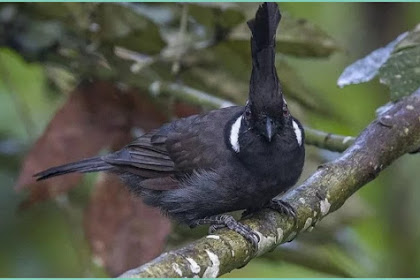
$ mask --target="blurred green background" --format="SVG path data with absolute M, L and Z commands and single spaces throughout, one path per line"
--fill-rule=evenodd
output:
M 96 37 L 90 37 L 92 44 L 100 42 L 102 54 L 106 57 L 111 53 L 107 45 L 121 45 L 130 50 L 139 45 L 139 52 L 152 56 L 162 51 L 182 24 L 182 15 L 186 12 L 188 41 L 204 41 L 216 27 L 231 27 L 252 17 L 258 5 L 251 3 L 220 6 L 185 4 L 142 4 L 116 9 L 108 4 L 93 5 L 51 4 L 0 4 L 0 241 L 0 277 L 56 277 L 107 276 L 106 272 L 90 257 L 89 247 L 83 236 L 82 221 L 94 175 L 86 177 L 81 187 L 73 189 L 69 194 L 70 213 L 54 201 L 41 202 L 24 211 L 18 211 L 18 206 L 26 195 L 13 190 L 25 154 L 40 135 L 56 111 L 66 100 L 68 92 L 80 78 L 93 69 L 89 65 L 75 73 L 80 65 L 68 67 L 65 72 L 52 71 L 50 61 L 57 63 L 61 60 L 50 54 L 57 51 L 49 40 L 68 41 L 75 36 L 84 37 L 87 23 L 86 11 L 102 9 L 95 19 L 100 27 L 110 25 L 109 30 L 102 29 Z M 244 268 L 232 271 L 225 277 L 325 277 L 344 276 L 367 277 L 420 277 L 420 217 L 418 213 L 420 202 L 419 174 L 420 159 L 418 155 L 406 155 L 387 169 L 373 182 L 365 186 L 337 212 L 330 215 L 310 233 L 306 233 L 275 251 L 252 261 Z M 280 10 L 292 18 L 302 18 L 317 26 L 332 38 L 339 49 L 324 57 L 308 55 L 295 56 L 289 50 L 279 55 L 281 64 L 284 59 L 299 79 L 289 79 L 287 87 L 311 96 L 302 97 L 327 110 L 327 115 L 307 108 L 298 99 L 291 107 L 307 126 L 334 133 L 355 136 L 375 118 L 375 109 L 389 101 L 389 90 L 377 80 L 340 89 L 336 86 L 336 80 L 347 65 L 391 41 L 398 35 L 415 27 L 420 21 L 420 3 L 279 3 Z M 242 57 L 240 52 L 228 52 L 225 45 L 217 45 L 218 51 L 199 51 L 195 56 L 179 55 L 193 61 L 203 59 L 216 63 L 218 67 L 189 71 L 187 62 L 184 71 L 175 75 L 172 67 L 176 67 L 176 59 L 170 63 L 159 61 L 150 66 L 143 60 L 135 67 L 150 67 L 153 71 L 139 69 L 134 75 L 136 81 L 123 81 L 136 87 L 146 78 L 153 80 L 155 76 L 164 81 L 182 80 L 184 84 L 235 102 L 243 102 L 250 72 L 248 57 Z M 112 36 L 112 32 L 119 33 L 126 27 L 117 18 L 126 16 L 121 9 L 137 9 L 137 16 L 143 15 L 144 22 L 139 23 L 139 32 L 128 33 L 137 40 L 124 41 L 125 37 L 118 41 Z M 319 163 L 333 158 L 338 155 L 311 147 L 303 179 L 311 174 Z M 119 82 L 117 73 L 110 71 L 105 73 L 96 73 L 99 77 Z M 56 28 L 55 22 L 64 22 L 63 26 L 74 33 L 61 33 L 64 29 Z M 11 34 L 9 27 L 19 20 L 17 33 Z M 250 46 L 233 42 L 230 50 Z M 232 76 L 227 76 L 218 72 L 219 68 L 232 71 Z M 81 56 L 76 53 L 73 57 L 67 56 L 68 61 L 77 61 Z M 117 65 L 129 69 L 131 63 Z M 69 13 L 79 20 L 68 20 Z M 222 24 L 214 24 L 216 15 Z M 235 91 L 242 91 L 244 95 L 237 96 Z M 278 66 L 279 72 L 288 72 Z

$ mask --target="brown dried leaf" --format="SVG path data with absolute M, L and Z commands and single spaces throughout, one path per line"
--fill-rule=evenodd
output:
M 104 266 L 111 276 L 116 276 L 129 269 L 138 266 L 151 260 L 160 254 L 164 248 L 167 235 L 170 233 L 170 221 L 160 213 L 158 209 L 149 207 L 144 204 L 140 198 L 130 194 L 128 190 L 115 175 L 102 173 L 100 176 L 93 193 L 85 218 L 85 230 L 93 251 L 95 261 Z
M 94 82 L 92 83 L 85 83 L 77 88 L 70 96 L 66 103 L 57 112 L 42 135 L 35 143 L 25 160 L 15 187 L 17 191 L 25 189 L 30 189 L 30 196 L 23 205 L 27 206 L 35 202 L 53 197 L 70 189 L 80 180 L 80 175 L 74 174 L 66 176 L 62 176 L 39 182 L 34 182 L 33 174 L 50 167 L 96 155 L 101 149 L 112 146 L 126 138 L 127 133 L 135 125 L 147 130 L 160 125 L 166 118 L 157 107 L 146 95 L 141 95 L 134 90 L 123 92 L 109 82 Z

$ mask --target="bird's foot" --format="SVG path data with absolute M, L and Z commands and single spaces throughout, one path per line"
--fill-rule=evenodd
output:
M 297 215 L 295 210 L 289 203 L 282 200 L 274 199 L 273 199 L 268 203 L 267 208 L 277 211 L 282 214 L 285 214 L 293 218 L 294 224 L 296 227 L 297 225 Z
M 241 235 L 249 242 L 250 242 L 253 248 L 256 252 L 258 248 L 258 244 L 260 239 L 257 233 L 253 231 L 250 227 L 239 222 L 235 220 L 232 216 L 223 214 L 224 215 L 220 215 L 212 216 L 201 219 L 195 220 L 189 226 L 194 227 L 199 225 L 210 224 L 209 232 L 213 234 L 215 230 L 226 227 L 236 232 Z

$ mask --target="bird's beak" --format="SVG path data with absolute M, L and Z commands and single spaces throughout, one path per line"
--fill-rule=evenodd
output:
M 271 142 L 271 141 L 273 134 L 273 130 L 272 123 L 273 123 L 271 119 L 272 118 L 267 117 L 266 120 L 266 135 L 269 142 Z

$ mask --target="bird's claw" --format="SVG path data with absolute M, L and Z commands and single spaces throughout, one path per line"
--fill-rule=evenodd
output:
M 234 222 L 233 224 L 227 225 L 228 228 L 236 232 L 244 237 L 249 242 L 250 242 L 253 248 L 254 252 L 258 252 L 258 246 L 260 239 L 259 235 L 253 230 L 248 226 L 236 221 L 232 218 Z
M 249 242 L 250 242 L 255 252 L 257 252 L 260 239 L 259 235 L 248 226 L 241 223 L 235 220 L 232 216 L 228 215 L 220 215 L 216 216 L 212 216 L 197 220 L 190 224 L 191 228 L 198 225 L 208 224 L 212 224 L 209 228 L 209 233 L 213 233 L 217 230 L 226 227 L 236 232 L 245 238 Z
M 294 222 L 294 225 L 297 225 L 297 214 L 295 210 L 289 203 L 282 200 L 274 199 L 270 201 L 270 203 L 266 206 L 271 209 L 279 212 L 279 213 L 287 215 L 292 217 Z
M 214 232 L 222 228 L 227 227 L 223 224 L 213 224 L 211 225 L 210 226 L 208 232 L 210 234 L 216 233 Z

